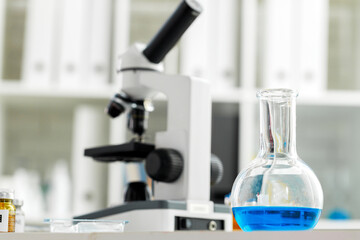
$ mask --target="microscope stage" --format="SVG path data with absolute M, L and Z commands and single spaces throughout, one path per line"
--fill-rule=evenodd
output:
M 98 161 L 107 162 L 119 161 L 132 162 L 141 161 L 145 159 L 149 153 L 155 149 L 155 146 L 151 144 L 147 144 L 138 142 L 130 142 L 125 144 L 115 145 L 110 145 L 92 148 L 85 149 L 84 155 L 92 158 Z

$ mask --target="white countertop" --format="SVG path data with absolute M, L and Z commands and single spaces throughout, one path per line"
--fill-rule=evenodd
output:
M 282 239 L 295 240 L 316 240 L 320 239 L 333 240 L 337 240 L 360 239 L 360 230 L 314 230 L 316 231 L 292 232 L 253 232 L 249 233 L 241 232 L 203 232 L 199 231 L 189 232 L 164 232 L 126 233 L 45 233 L 6 233 L 0 234 L 2 240 L 23 240 L 27 239 L 46 240 L 119 240 L 117 239 L 126 240 L 138 240 L 142 239 L 147 240 L 185 240 L 197 240 L 201 239 L 212 240 L 262 240 L 260 239 L 269 240 L 278 240 Z

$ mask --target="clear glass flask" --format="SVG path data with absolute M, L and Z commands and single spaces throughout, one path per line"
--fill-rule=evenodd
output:
M 257 156 L 248 167 L 239 173 L 232 187 L 231 198 L 232 211 L 237 222 L 243 231 L 250 231 L 263 230 L 270 231 L 303 230 L 313 229 L 319 220 L 323 205 L 323 192 L 320 183 L 312 170 L 298 157 L 296 149 L 296 102 L 297 92 L 287 89 L 268 89 L 259 91 L 257 95 L 260 101 L 260 150 Z

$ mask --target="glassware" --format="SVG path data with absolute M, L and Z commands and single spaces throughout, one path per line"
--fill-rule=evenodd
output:
M 296 150 L 296 109 L 295 100 L 297 92 L 287 89 L 269 89 L 260 91 L 256 94 L 260 101 L 260 150 L 255 160 L 245 169 L 239 173 L 232 187 L 231 198 L 232 210 L 235 218 L 242 230 L 247 231 L 265 230 L 270 231 L 299 230 L 308 230 L 314 228 L 319 219 L 323 205 L 323 194 L 321 186 L 314 172 L 298 156 Z
M 119 220 L 106 220 L 96 219 L 98 220 L 90 219 L 44 219 L 44 222 L 50 224 L 50 232 L 65 233 L 79 233 L 102 232 L 123 232 L 125 225 L 129 221 Z
M 15 219 L 16 209 L 13 203 L 14 195 L 14 191 L 10 189 L 0 189 L 0 232 L 14 232 L 15 230 Z
M 25 215 L 23 210 L 22 209 L 23 204 L 23 200 L 18 199 L 14 199 L 13 203 L 16 208 L 15 226 L 15 232 L 24 232 L 25 226 Z

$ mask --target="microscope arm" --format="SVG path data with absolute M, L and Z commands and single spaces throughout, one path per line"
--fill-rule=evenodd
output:
M 161 182 L 155 182 L 155 199 L 169 199 L 186 200 L 209 201 L 210 191 L 210 179 L 211 125 L 211 103 L 210 84 L 206 81 L 202 79 L 192 77 L 175 75 L 168 75 L 163 73 L 146 71 L 139 74 L 139 82 L 142 86 L 150 88 L 163 93 L 167 96 L 167 131 L 156 133 L 155 142 L 155 148 L 175 149 L 181 154 L 184 160 L 183 173 L 176 182 L 169 183 Z

